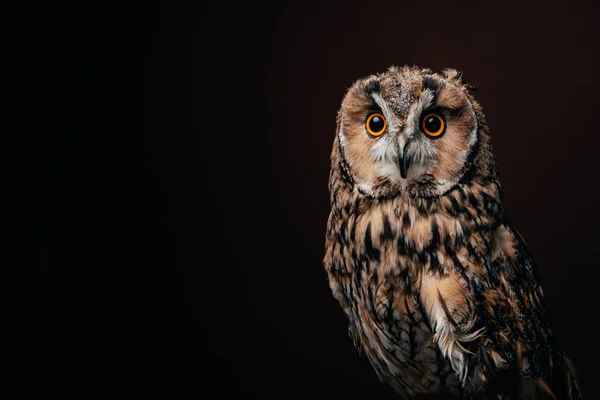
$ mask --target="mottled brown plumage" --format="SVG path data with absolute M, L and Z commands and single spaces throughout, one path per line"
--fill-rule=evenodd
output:
M 572 366 L 561 349 L 552 330 L 535 266 L 524 241 L 513 227 L 503 208 L 501 187 L 483 111 L 472 95 L 472 90 L 460 73 L 451 69 L 438 73 L 415 67 L 392 68 L 386 72 L 357 81 L 346 94 L 337 118 L 337 130 L 333 146 L 329 188 L 331 211 L 327 225 L 325 266 L 333 294 L 349 319 L 349 331 L 356 344 L 368 357 L 380 378 L 391 384 L 403 398 L 435 393 L 470 399 L 581 399 Z M 386 121 L 385 131 L 376 137 L 366 128 L 382 126 L 368 124 L 368 118 L 375 113 Z M 425 134 L 435 121 L 427 116 L 433 113 L 443 120 L 443 133 L 435 137 Z

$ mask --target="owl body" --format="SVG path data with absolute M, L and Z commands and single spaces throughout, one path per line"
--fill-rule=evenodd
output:
M 553 333 L 535 266 L 523 240 L 513 227 L 502 205 L 501 187 L 483 112 L 470 93 L 471 88 L 456 70 L 446 70 L 439 74 L 415 67 L 393 68 L 359 81 L 348 91 L 337 118 L 337 132 L 333 146 L 329 187 L 331 210 L 327 224 L 325 266 L 332 292 L 349 319 L 349 331 L 357 347 L 365 353 L 380 378 L 389 383 L 404 399 L 429 394 L 478 399 L 500 399 L 541 398 L 572 399 L 581 398 L 572 366 L 563 353 Z

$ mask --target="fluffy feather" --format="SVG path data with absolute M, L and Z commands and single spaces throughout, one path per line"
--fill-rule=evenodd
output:
M 553 332 L 534 262 L 524 242 L 509 220 L 502 203 L 502 192 L 483 111 L 472 95 L 473 89 L 458 71 L 450 69 L 438 74 L 415 67 L 391 68 L 387 72 L 357 81 L 347 93 L 337 119 L 337 131 L 331 156 L 330 191 L 331 212 L 327 224 L 325 266 L 333 294 L 349 319 L 349 329 L 356 345 L 367 355 L 379 377 L 389 383 L 403 399 L 430 394 L 472 399 L 581 399 L 573 367 L 564 354 Z M 435 138 L 428 137 L 422 130 L 422 117 L 425 112 L 439 112 L 446 124 L 445 133 Z M 373 110 L 384 113 L 390 128 L 378 138 L 368 135 L 364 123 Z M 406 180 L 400 175 L 398 159 L 406 146 L 410 164 Z

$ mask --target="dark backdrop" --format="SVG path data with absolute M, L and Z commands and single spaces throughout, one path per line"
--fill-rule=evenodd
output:
M 338 399 L 393 398 L 390 390 L 377 379 L 367 360 L 358 356 L 349 339 L 343 313 L 331 295 L 321 263 L 328 206 L 327 180 L 336 113 L 346 89 L 358 78 L 396 65 L 415 64 L 438 70 L 447 66 L 461 69 L 472 84 L 487 115 L 503 183 L 507 210 L 535 255 L 558 336 L 579 371 L 581 385 L 590 400 L 600 395 L 593 386 L 598 356 L 596 323 L 599 216 L 597 203 L 600 40 L 599 7 L 581 2 L 558 5 L 521 3 L 496 9 L 447 1 L 271 2 L 212 4 L 149 1 L 142 4 L 52 5 L 29 9 L 10 32 L 16 52 L 33 60 L 15 68 L 26 72 L 14 101 L 39 105 L 40 112 L 19 114 L 20 131 L 44 163 L 31 171 L 43 173 L 43 192 L 25 201 L 32 211 L 23 218 L 38 223 L 23 254 L 35 261 L 15 299 L 16 355 L 9 365 L 22 394 L 32 390 L 79 398 L 103 397 L 224 398 L 228 394 L 250 398 L 321 398 Z

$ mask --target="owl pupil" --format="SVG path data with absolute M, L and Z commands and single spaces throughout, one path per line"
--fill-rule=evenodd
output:
M 380 132 L 384 127 L 384 123 L 383 119 L 377 116 L 374 116 L 370 121 L 369 126 L 370 124 L 370 129 L 374 132 Z
M 426 121 L 425 128 L 430 132 L 438 132 L 441 127 L 441 121 L 437 118 L 433 117 L 429 117 Z

